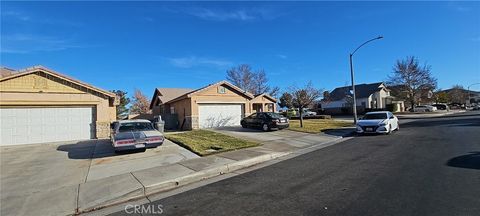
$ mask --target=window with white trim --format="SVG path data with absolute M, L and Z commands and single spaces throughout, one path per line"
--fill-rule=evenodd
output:
M 226 92 L 226 90 L 224 86 L 218 86 L 217 91 L 219 94 L 225 94 Z

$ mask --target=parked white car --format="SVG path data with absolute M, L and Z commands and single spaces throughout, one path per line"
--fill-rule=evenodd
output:
M 369 112 L 364 115 L 357 123 L 356 128 L 356 132 L 361 134 L 366 133 L 372 133 L 389 134 L 395 130 L 399 130 L 399 126 L 398 119 L 393 113 L 386 111 L 379 111 L 375 112 Z
M 413 110 L 415 112 L 432 112 L 437 111 L 437 107 L 429 105 L 417 105 L 419 106 L 415 106 Z
M 111 124 L 111 139 L 112 145 L 116 152 L 126 150 L 140 149 L 144 149 L 152 147 L 156 147 L 164 143 L 164 137 L 162 133 L 154 129 L 154 128 L 151 122 L 147 120 L 122 120 L 120 121 L 116 121 Z

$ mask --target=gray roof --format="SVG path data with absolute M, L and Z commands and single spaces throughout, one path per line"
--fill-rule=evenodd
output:
M 356 98 L 366 98 L 368 97 L 375 92 L 380 90 L 379 89 L 380 85 L 384 83 L 382 82 L 377 82 L 379 83 L 363 84 L 355 85 L 356 93 Z M 344 99 L 346 96 L 351 94 L 352 86 L 345 86 L 343 87 L 335 88 L 330 94 L 330 100 L 335 101 Z
M 9 68 L 3 67 L 1 67 L 0 70 L 0 78 L 6 77 L 11 75 L 16 72 L 15 71 L 15 70 Z
M 190 92 L 194 91 L 193 89 L 183 88 L 157 88 L 160 94 L 158 96 L 162 103 L 166 103 L 174 99 Z

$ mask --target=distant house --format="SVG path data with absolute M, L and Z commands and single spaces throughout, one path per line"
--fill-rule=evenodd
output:
M 412 103 L 410 99 L 409 101 L 410 96 L 408 94 L 408 87 L 407 87 L 403 85 L 395 85 L 393 86 L 389 86 L 388 89 L 391 90 L 390 95 L 397 98 L 403 98 L 405 99 L 404 103 L 406 108 L 412 107 Z M 416 97 L 416 105 L 424 105 L 431 104 L 435 102 L 435 99 L 433 91 L 429 88 L 423 88 L 425 89 L 420 89 L 416 94 L 415 99 Z
M 382 81 L 377 83 L 355 85 L 356 93 L 357 111 L 360 113 L 370 110 L 383 109 L 387 109 L 390 104 L 391 110 L 395 112 L 401 112 L 405 110 L 404 102 L 390 95 L 390 90 Z M 325 97 L 320 103 L 325 112 L 331 114 L 342 114 L 352 113 L 351 109 L 353 105 L 353 94 L 351 85 L 342 87 L 336 88 Z
M 170 88 L 156 88 L 150 106 L 154 118 L 161 117 L 165 122 L 166 129 L 179 129 L 188 130 L 192 129 L 231 126 L 239 125 L 242 118 L 256 112 L 276 112 L 275 105 L 276 99 L 267 94 L 254 95 L 226 81 L 222 81 L 208 85 L 198 89 Z

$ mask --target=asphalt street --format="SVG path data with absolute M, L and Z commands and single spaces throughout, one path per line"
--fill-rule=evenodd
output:
M 230 178 L 163 199 L 154 201 L 153 205 L 162 205 L 162 215 L 356 215 L 436 215 L 480 215 L 480 112 L 467 112 L 462 114 L 418 120 L 400 125 L 400 130 L 390 135 L 361 136 L 263 168 Z M 122 215 L 127 213 L 121 211 L 113 215 Z

